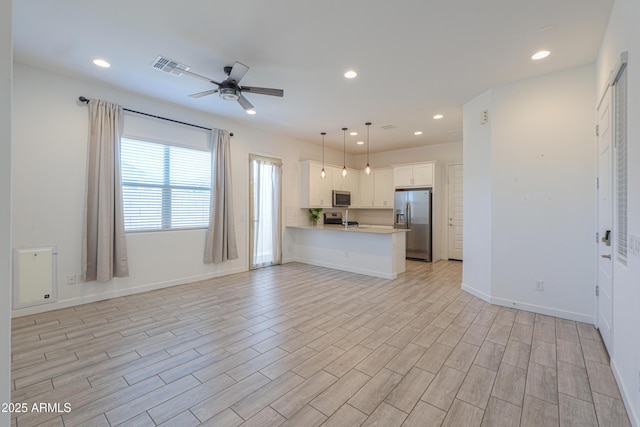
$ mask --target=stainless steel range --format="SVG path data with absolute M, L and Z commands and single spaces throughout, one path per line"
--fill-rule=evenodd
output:
M 342 212 L 324 212 L 324 224 L 343 225 L 345 225 Z M 347 221 L 346 225 L 351 226 L 358 226 L 358 221 Z

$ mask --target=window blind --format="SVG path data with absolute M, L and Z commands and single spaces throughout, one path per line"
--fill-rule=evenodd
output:
M 152 142 L 122 138 L 121 143 L 121 159 L 123 202 L 126 232 L 139 231 L 199 228 L 208 228 L 211 188 L 211 152 Z
M 628 147 L 627 140 L 627 75 L 625 66 L 615 85 L 615 141 L 616 181 L 616 199 L 617 245 L 616 245 L 618 261 L 626 265 L 627 258 L 628 214 L 627 206 L 628 192 L 628 178 L 627 151 Z

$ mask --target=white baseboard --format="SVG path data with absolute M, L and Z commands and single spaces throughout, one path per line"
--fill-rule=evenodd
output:
M 581 322 L 591 324 L 595 324 L 595 316 L 579 313 L 526 303 L 519 301 L 493 297 L 481 291 L 462 283 L 461 288 L 465 291 L 489 303 L 493 304 L 527 311 Z
M 247 271 L 247 267 L 239 267 L 234 269 L 226 270 L 220 273 L 207 274 L 191 276 L 173 280 L 142 285 L 132 288 L 109 291 L 104 293 L 72 298 L 64 300 L 60 300 L 50 304 L 34 306 L 25 308 L 12 310 L 12 318 L 41 313 L 104 300 L 136 294 L 140 293 L 169 287 L 182 285 L 243 272 Z
M 639 415 L 632 404 L 632 399 L 627 386 L 623 380 L 623 377 L 620 372 L 615 359 L 611 359 L 611 367 L 613 374 L 621 393 L 622 397 L 627 413 L 630 422 L 633 427 L 640 427 L 640 419 Z

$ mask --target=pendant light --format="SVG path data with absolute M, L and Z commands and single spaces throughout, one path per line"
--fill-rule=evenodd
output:
M 373 123 L 369 122 L 364 123 L 367 127 L 367 162 L 365 170 L 366 175 L 370 175 L 371 171 L 371 168 L 369 162 L 369 133 L 370 125 Z
M 326 178 L 326 174 L 324 166 L 325 160 L 325 155 L 324 151 L 325 145 L 325 138 L 326 132 L 321 132 L 322 138 L 322 163 L 321 178 L 324 179 Z
M 342 177 L 346 179 L 347 174 L 346 163 L 346 133 L 347 129 L 345 126 L 343 129 L 342 127 L 343 135 L 343 164 Z

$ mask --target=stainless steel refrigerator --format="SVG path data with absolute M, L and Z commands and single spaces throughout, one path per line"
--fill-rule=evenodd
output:
M 394 228 L 403 229 L 409 229 L 406 236 L 406 258 L 428 261 L 432 261 L 432 210 L 431 206 L 432 196 L 431 189 L 396 189 L 394 200 Z

